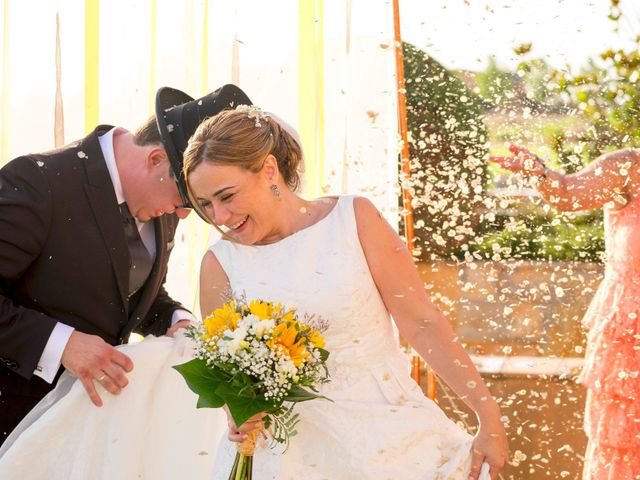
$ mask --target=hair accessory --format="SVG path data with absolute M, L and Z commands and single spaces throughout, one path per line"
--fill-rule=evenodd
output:
M 242 104 L 237 106 L 236 110 L 247 113 L 247 117 L 255 119 L 255 127 L 260 127 L 263 125 L 259 122 L 262 120 L 269 121 L 270 115 L 262 111 L 259 107 L 252 105 L 246 105 Z

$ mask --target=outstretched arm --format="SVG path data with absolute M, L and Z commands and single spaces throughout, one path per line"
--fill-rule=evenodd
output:
M 463 349 L 446 319 L 428 298 L 411 256 L 403 241 L 383 218 L 371 202 L 363 198 L 356 198 L 355 206 L 358 234 L 369 267 L 376 285 L 403 338 L 422 356 L 437 373 L 475 412 L 480 422 L 480 428 L 474 443 L 473 453 L 472 478 L 477 478 L 483 461 L 489 462 L 491 476 L 495 479 L 507 460 L 507 442 L 498 407 L 470 359 Z
M 633 150 L 621 150 L 604 154 L 576 173 L 569 175 L 564 175 L 547 169 L 539 157 L 525 148 L 511 144 L 511 156 L 492 156 L 488 159 L 507 170 L 527 176 L 538 176 L 537 188 L 543 199 L 561 211 L 575 211 L 601 208 L 608 204 L 614 209 L 622 209 L 629 200 L 632 193 L 638 188 L 640 176 L 636 170 L 640 157 L 640 152 Z

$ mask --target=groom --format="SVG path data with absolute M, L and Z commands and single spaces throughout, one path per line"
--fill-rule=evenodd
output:
M 181 170 L 183 153 L 189 138 L 202 120 L 224 109 L 252 103 L 240 89 L 232 85 L 227 85 L 198 100 L 171 88 L 159 89 L 156 99 L 156 113 L 134 133 L 118 127 L 101 125 L 83 139 L 57 150 L 15 158 L 0 170 L 0 444 L 27 413 L 53 386 L 64 367 L 80 379 L 93 403 L 100 407 L 102 401 L 96 390 L 95 382 L 101 383 L 107 391 L 117 395 L 127 384 L 127 374 L 133 367 L 131 359 L 113 347 L 126 342 L 132 332 L 157 335 L 170 334 L 193 317 L 179 303 L 171 299 L 163 287 L 169 255 L 178 221 L 188 215 L 189 200 Z

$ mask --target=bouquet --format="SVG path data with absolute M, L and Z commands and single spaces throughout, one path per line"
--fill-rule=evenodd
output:
M 245 297 L 233 298 L 205 318 L 202 324 L 190 326 L 186 335 L 196 343 L 195 359 L 174 367 L 184 378 L 190 389 L 198 395 L 197 408 L 218 408 L 226 405 L 236 425 L 240 426 L 257 413 L 266 412 L 263 422 L 265 430 L 249 432 L 246 440 L 239 445 L 229 480 L 247 480 L 252 478 L 253 454 L 258 437 L 268 433 L 274 443 L 289 444 L 290 437 L 294 435 L 298 417 L 292 410 L 295 403 L 323 397 L 317 393 L 316 386 L 329 381 L 326 363 L 329 353 L 323 348 L 325 344 L 322 334 L 326 327 L 322 320 L 307 316 L 300 320 L 294 309 L 286 309 L 282 305 L 258 300 L 247 301 Z

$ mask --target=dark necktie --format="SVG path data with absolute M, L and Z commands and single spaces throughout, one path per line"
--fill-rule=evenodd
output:
M 152 259 L 141 238 L 138 230 L 136 222 L 129 209 L 126 203 L 119 204 L 123 222 L 124 230 L 130 255 L 129 276 L 129 296 L 133 295 L 145 282 L 150 273 L 152 266 Z

